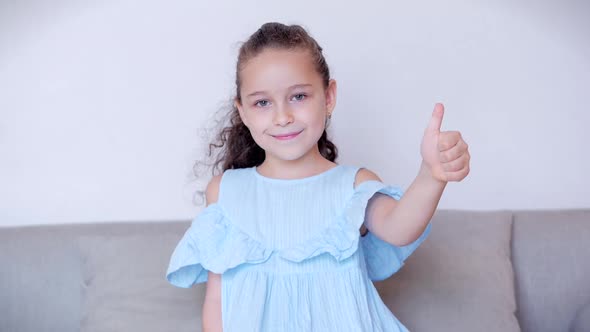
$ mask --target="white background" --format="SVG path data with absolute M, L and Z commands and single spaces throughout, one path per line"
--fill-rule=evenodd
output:
M 196 179 L 191 173 L 194 161 L 202 157 L 204 144 L 198 131 L 233 93 L 236 55 L 240 44 L 265 21 L 301 24 L 320 42 L 339 88 L 337 105 L 329 132 L 341 152 L 338 162 L 368 167 L 386 182 L 408 188 L 420 165 L 419 143 L 436 101 L 447 106 L 442 130 L 459 130 L 470 145 L 472 172 L 462 183 L 449 183 L 438 208 L 477 210 L 590 208 L 589 110 L 590 74 L 590 4 L 582 1 L 434 1 L 404 2 L 367 0 L 347 4 L 341 1 L 130 1 L 1 1 L 0 6 L 0 226 L 12 225 L 139 220 L 155 221 L 192 218 L 204 206 L 194 203 L 195 192 L 203 187 L 210 176 Z

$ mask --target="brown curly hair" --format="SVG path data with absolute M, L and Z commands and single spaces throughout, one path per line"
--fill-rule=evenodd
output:
M 264 24 L 241 45 L 236 66 L 236 89 L 235 97 L 230 99 L 229 103 L 219 111 L 226 112 L 225 117 L 218 121 L 218 126 L 222 127 L 208 146 L 207 159 L 215 159 L 211 165 L 203 161 L 197 161 L 193 168 L 198 179 L 198 169 L 201 164 L 211 168 L 212 175 L 220 174 L 227 169 L 247 168 L 260 165 L 265 159 L 265 151 L 257 145 L 251 135 L 249 130 L 241 120 L 238 110 L 234 105 L 234 101 L 241 102 L 240 87 L 242 82 L 240 75 L 241 70 L 249 60 L 255 57 L 267 48 L 291 50 L 307 50 L 312 57 L 317 71 L 322 77 L 324 89 L 328 87 L 330 79 L 330 72 L 321 48 L 314 38 L 310 36 L 301 25 L 286 25 L 274 22 Z M 336 146 L 328 138 L 326 130 L 324 130 L 318 142 L 319 153 L 325 158 L 333 162 L 337 159 L 338 152 Z M 202 197 L 205 191 L 199 191 Z

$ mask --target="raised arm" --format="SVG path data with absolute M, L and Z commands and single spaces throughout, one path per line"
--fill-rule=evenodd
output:
M 452 181 L 461 181 L 468 175 L 470 158 L 467 144 L 463 139 L 458 131 L 440 132 L 444 109 L 442 104 L 436 104 L 429 124 L 425 131 L 421 146 L 421 154 L 423 159 L 417 176 L 399 201 L 382 194 L 376 194 L 368 203 L 365 221 L 366 227 L 379 238 L 394 245 L 401 246 L 409 244 L 416 240 L 425 229 L 430 221 L 437 207 L 447 182 Z M 357 174 L 357 179 L 366 180 L 371 179 L 380 181 L 379 177 L 371 171 L 362 170 L 362 174 Z

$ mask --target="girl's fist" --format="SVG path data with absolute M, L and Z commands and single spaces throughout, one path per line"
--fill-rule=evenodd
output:
M 444 113 L 444 108 L 442 104 L 437 103 L 432 114 L 432 117 L 428 126 L 425 130 L 421 145 L 421 153 L 424 163 L 429 170 L 434 179 L 445 182 L 452 181 L 460 181 L 468 175 L 469 171 L 470 156 L 467 143 L 463 139 L 459 131 L 440 131 L 442 120 Z

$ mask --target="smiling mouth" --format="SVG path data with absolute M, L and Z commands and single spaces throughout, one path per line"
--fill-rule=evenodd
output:
M 287 140 L 292 139 L 298 136 L 303 130 L 302 131 L 290 133 L 283 135 L 270 135 L 277 139 L 282 140 Z

